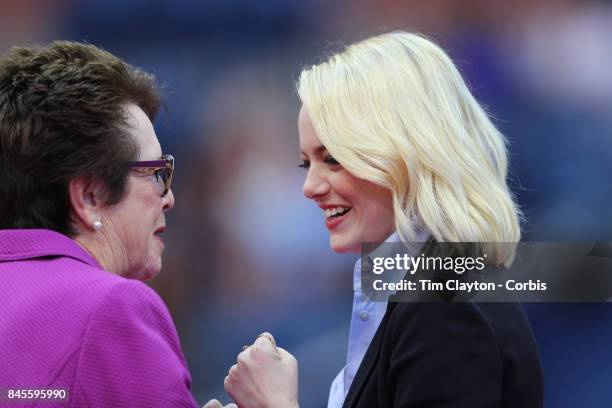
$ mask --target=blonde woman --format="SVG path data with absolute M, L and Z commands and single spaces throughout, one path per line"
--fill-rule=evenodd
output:
M 401 241 L 407 243 L 426 242 L 479 242 L 494 265 L 509 264 L 513 255 L 512 245 L 491 245 L 487 243 L 520 241 L 519 211 L 507 184 L 507 158 L 505 140 L 469 91 L 454 64 L 441 48 L 422 36 L 403 32 L 394 32 L 364 40 L 301 72 L 297 88 L 302 104 L 298 122 L 302 164 L 307 172 L 303 190 L 306 197 L 314 201 L 323 211 L 332 251 L 359 253 L 361 242 Z M 327 407 L 541 407 L 543 403 L 543 382 L 539 354 L 528 322 L 520 305 L 511 303 L 379 303 L 367 301 L 360 291 L 360 264 L 358 260 L 354 274 L 355 293 L 346 365 L 332 383 Z M 297 405 L 297 371 L 286 352 L 276 353 L 274 348 L 251 347 L 242 353 L 226 379 L 226 388 L 241 406 L 289 406 Z

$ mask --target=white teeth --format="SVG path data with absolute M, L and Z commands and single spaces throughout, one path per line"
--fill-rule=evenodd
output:
M 332 216 L 346 212 L 351 208 L 349 207 L 336 207 L 334 208 L 328 209 L 324 209 L 324 213 L 326 217 L 327 218 L 328 218 Z

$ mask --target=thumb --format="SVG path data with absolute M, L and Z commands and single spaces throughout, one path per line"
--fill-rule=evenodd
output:
M 254 347 L 254 348 L 265 353 L 276 354 L 278 353 L 275 346 L 268 339 L 264 337 L 259 337 L 255 340 Z
M 261 333 L 257 338 L 254 344 L 257 347 L 255 348 L 264 352 L 264 353 L 268 353 L 277 357 L 280 358 L 276 345 L 275 341 L 271 334 L 267 333 Z
M 262 338 L 266 339 L 275 347 L 276 347 L 276 343 L 275 339 L 271 333 L 267 332 L 263 332 L 257 336 L 257 339 Z

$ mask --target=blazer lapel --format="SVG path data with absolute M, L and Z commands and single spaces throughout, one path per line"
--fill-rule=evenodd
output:
M 391 296 L 387 304 L 387 310 L 378 328 L 358 369 L 345 400 L 342 408 L 351 408 L 355 406 L 359 399 L 366 384 L 366 380 L 369 378 L 379 359 L 386 325 L 391 314 L 396 306 L 398 301 L 401 301 L 401 295 L 396 294 Z M 432 237 L 427 240 L 423 246 L 423 253 L 429 254 L 435 241 Z

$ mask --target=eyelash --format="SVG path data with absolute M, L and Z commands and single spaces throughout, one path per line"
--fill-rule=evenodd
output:
M 331 156 L 327 156 L 324 160 L 327 164 L 332 165 L 339 165 L 338 161 L 336 160 Z
M 158 170 L 155 170 L 153 174 L 156 178 L 156 181 L 158 181 L 162 178 L 161 173 L 161 169 L 156 169 Z
M 339 161 L 338 163 L 332 156 L 326 156 L 324 160 L 323 161 L 327 164 L 331 166 L 335 166 L 339 165 Z M 305 160 L 304 159 L 302 163 L 298 165 L 298 167 L 304 169 L 308 169 L 310 166 L 310 162 Z

